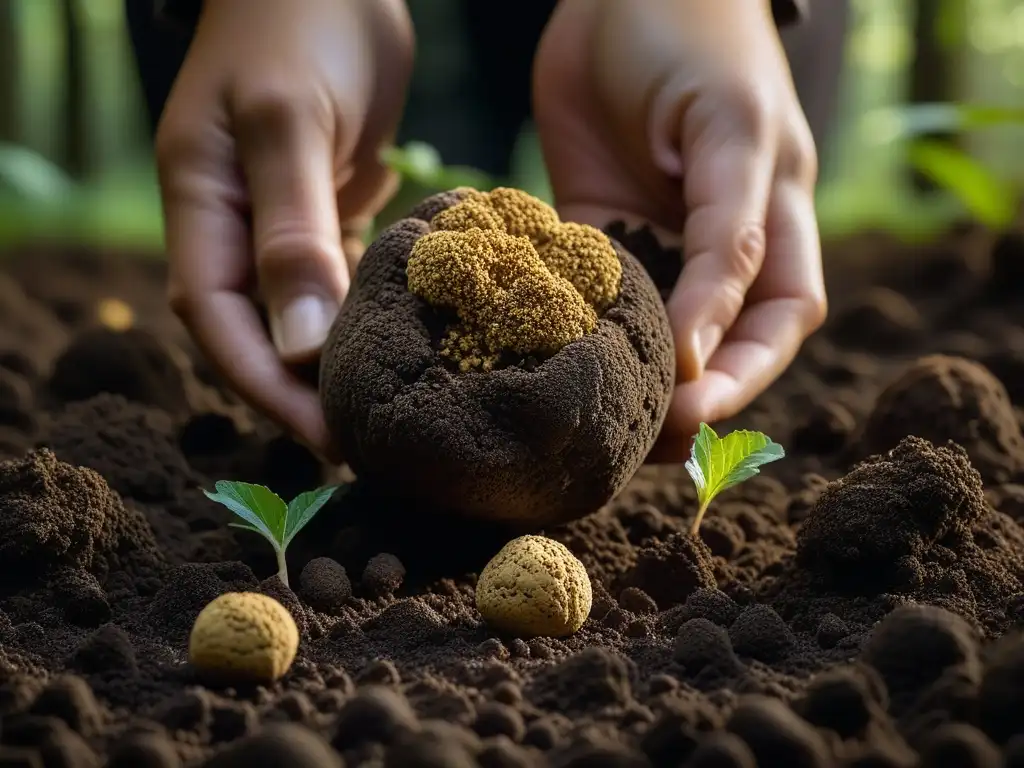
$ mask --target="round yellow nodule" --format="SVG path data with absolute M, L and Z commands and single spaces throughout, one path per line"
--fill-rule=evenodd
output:
M 273 598 L 257 593 L 235 593 L 223 594 L 208 604 L 197 616 L 190 636 L 189 661 L 202 675 L 219 681 L 245 683 L 270 683 L 284 675 L 295 659 L 299 641 L 299 632 L 294 620 L 286 608 Z
M 578 631 L 590 613 L 592 602 L 592 586 L 583 564 L 562 544 L 544 537 L 530 535 L 517 538 L 506 544 L 481 572 L 476 589 L 476 605 L 484 620 L 498 630 L 521 636 L 566 636 Z
M 132 307 L 125 302 L 117 298 L 106 298 L 99 302 L 97 309 L 97 316 L 102 325 L 116 331 L 124 331 L 134 326 L 135 316 Z

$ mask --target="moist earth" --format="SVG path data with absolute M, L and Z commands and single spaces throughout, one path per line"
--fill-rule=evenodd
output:
M 545 532 L 579 556 L 594 583 L 594 607 L 582 630 L 567 639 L 525 639 L 497 634 L 482 624 L 472 596 L 477 572 L 508 537 L 483 525 L 446 521 L 359 483 L 330 502 L 288 550 L 293 592 L 278 581 L 273 554 L 262 539 L 226 526 L 231 514 L 201 494 L 218 478 L 262 482 L 288 498 L 319 483 L 351 479 L 347 469 L 329 470 L 224 390 L 164 308 L 161 264 L 88 252 L 27 249 L 9 256 L 0 282 L 0 484 L 0 765 L 31 767 L 319 766 L 992 766 L 1024 766 L 1024 614 L 1023 307 L 1007 286 L 1019 284 L 1024 238 L 961 227 L 935 246 L 910 248 L 870 235 L 829 247 L 830 285 L 842 285 L 829 324 L 809 340 L 791 369 L 726 429 L 760 428 L 787 447 L 789 456 L 716 500 L 695 540 L 686 534 L 697 504 L 682 464 L 644 468 L 599 512 Z M 221 593 L 246 590 L 272 595 L 291 612 L 302 635 L 297 660 L 283 679 L 269 687 L 204 686 L 186 662 L 187 637 L 198 611 Z M 679 255 L 661 251 L 648 231 L 609 230 L 649 270 L 663 295 L 678 271 Z M 114 297 L 133 307 L 131 330 L 104 328 L 100 306 Z

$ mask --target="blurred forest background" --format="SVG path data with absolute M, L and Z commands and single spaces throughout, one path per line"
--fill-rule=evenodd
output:
M 965 212 L 998 227 L 1016 218 L 1024 174 L 1024 8 L 1020 0 L 852 0 L 838 113 L 824 156 L 818 203 L 823 235 L 833 238 L 864 229 L 885 229 L 909 238 L 925 238 Z M 157 252 L 162 242 L 161 216 L 144 105 L 128 37 L 122 0 L 0 0 L 0 247 L 44 239 Z M 409 199 L 464 178 L 467 171 L 453 175 L 429 147 L 413 144 L 392 158 L 407 179 L 399 207 Z M 443 89 L 448 68 L 458 65 L 461 41 L 451 34 L 427 47 L 421 42 L 416 81 L 426 91 Z M 545 178 L 535 139 L 527 127 L 518 142 L 510 178 L 481 181 L 510 182 L 545 196 Z M 422 36 L 442 28 L 450 0 L 410 0 Z

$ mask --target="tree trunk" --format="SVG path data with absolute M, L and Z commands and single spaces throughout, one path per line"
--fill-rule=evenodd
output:
M 0 142 L 20 143 L 22 139 L 21 90 L 19 81 L 21 76 L 21 50 L 18 19 L 19 15 L 19 3 L 14 0 L 6 0 L 0 3 Z
M 963 17 L 966 4 L 963 0 L 916 0 L 914 31 L 915 50 L 910 69 L 908 101 L 912 104 L 920 104 L 938 102 L 956 102 L 959 91 L 957 77 L 960 67 L 963 48 L 961 39 L 947 39 L 942 30 L 964 29 L 966 24 L 964 17 L 953 23 L 947 14 L 955 13 Z M 915 188 L 921 191 L 934 191 L 935 187 L 931 181 L 917 172 L 913 172 L 912 179 Z M 940 133 L 920 137 L 959 145 L 956 134 Z
M 82 180 L 91 170 L 90 141 L 90 130 L 88 110 L 88 63 L 85 54 L 85 36 L 80 22 L 78 0 L 61 0 L 61 15 L 65 44 L 65 65 L 63 118 L 64 122 L 63 147 L 63 165 L 70 175 L 77 180 Z

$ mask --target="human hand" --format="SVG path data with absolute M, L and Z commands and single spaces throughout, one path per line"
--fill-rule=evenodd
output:
M 165 215 L 170 304 L 211 362 L 241 396 L 321 454 L 331 454 L 317 389 L 297 377 L 290 365 L 315 359 L 344 297 L 362 249 L 360 235 L 394 190 L 394 178 L 377 157 L 396 129 L 412 64 L 412 29 L 403 0 L 206 0 L 193 42 L 171 94 L 157 134 L 157 159 Z M 271 335 L 267 337 L 252 296 L 255 291 L 267 310 Z
M 786 369 L 802 343 L 825 320 L 826 300 L 813 195 L 817 171 L 814 143 L 800 107 L 767 0 L 562 0 L 544 35 L 535 60 L 534 111 L 557 206 L 563 218 L 601 226 L 620 218 L 628 223 L 651 222 L 659 232 L 680 235 L 686 263 L 667 304 L 677 351 L 677 385 L 663 432 L 650 459 L 676 461 L 685 456 L 700 421 L 712 422 L 736 414 Z

